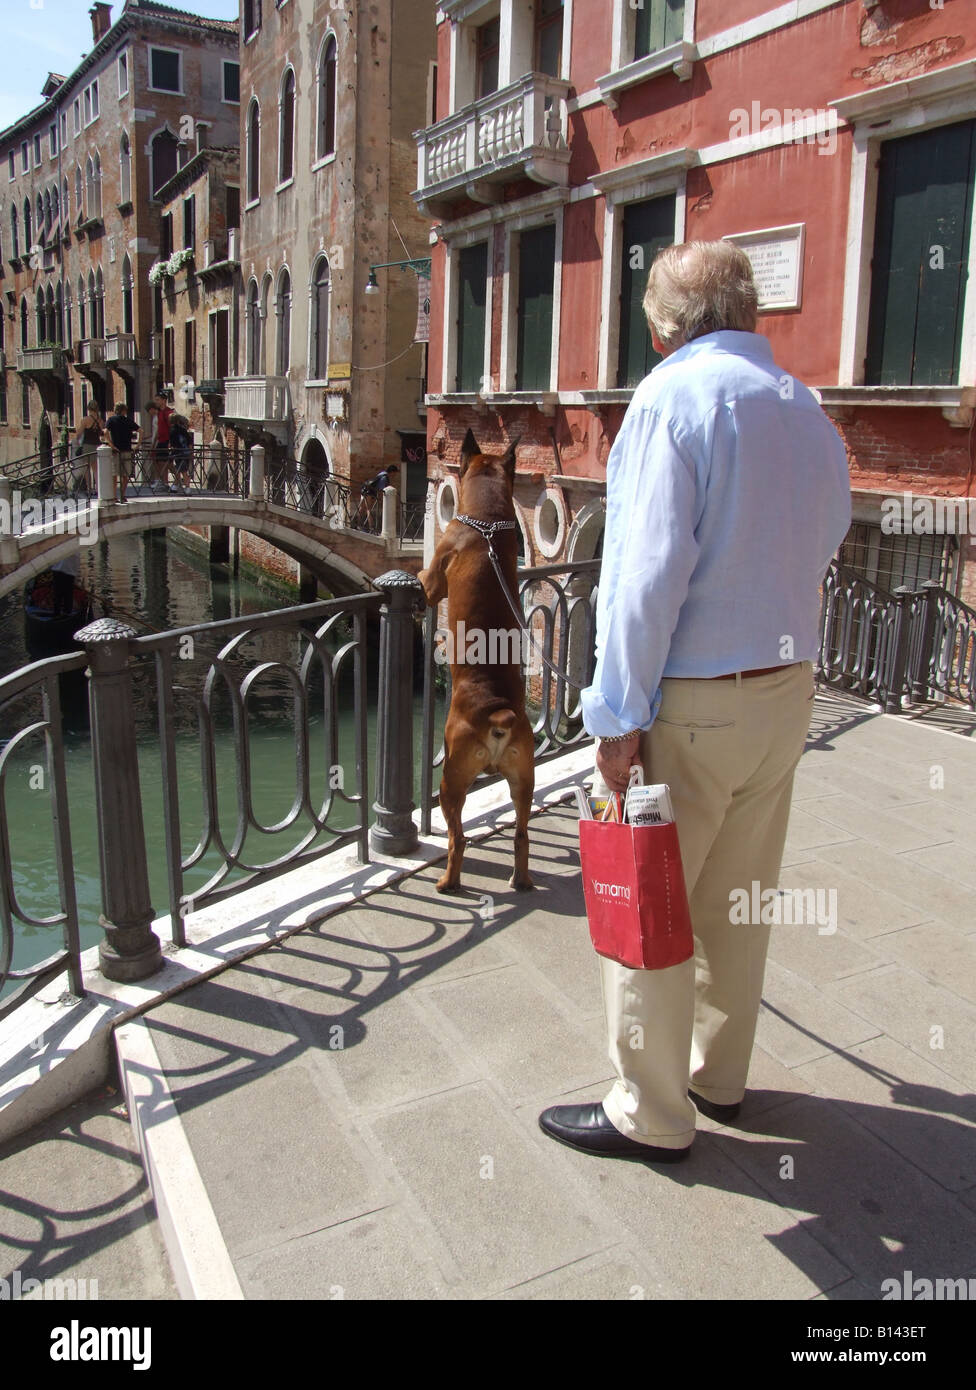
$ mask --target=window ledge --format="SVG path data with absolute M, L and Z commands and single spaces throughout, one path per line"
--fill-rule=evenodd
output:
M 275 190 L 277 195 L 293 185 L 295 181 L 294 176 L 292 176 L 287 179 L 277 184 Z
M 117 204 L 117 211 L 122 215 L 129 215 L 133 210 L 133 204 L 131 199 L 127 199 Z
M 605 104 L 612 109 L 617 107 L 616 93 L 670 71 L 681 81 L 690 80 L 693 64 L 698 56 L 696 46 L 681 39 L 676 43 L 647 55 L 597 79 L 597 87 Z
M 537 406 L 543 415 L 554 415 L 559 396 L 558 392 L 530 391 L 516 391 L 512 392 L 496 392 L 486 395 L 476 392 L 460 392 L 429 394 L 425 397 L 425 403 L 435 408 L 446 406 L 473 406 L 477 409 L 484 411 L 501 406 Z
M 323 157 L 314 162 L 311 167 L 311 171 L 316 171 L 325 167 L 335 162 L 337 153 L 333 152 Z
M 244 206 L 243 211 L 247 212 L 253 210 L 259 206 L 261 199 L 259 197 L 248 202 Z
M 845 423 L 851 420 L 855 409 L 885 407 L 939 408 L 950 426 L 969 429 L 976 411 L 976 388 L 958 386 L 894 386 L 860 385 L 841 387 L 823 387 L 815 391 L 826 413 L 839 422 Z

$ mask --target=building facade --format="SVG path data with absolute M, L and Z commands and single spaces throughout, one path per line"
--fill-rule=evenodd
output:
M 239 122 L 239 64 L 237 23 L 201 19 L 152 0 L 127 0 L 115 25 L 107 3 L 92 6 L 93 48 L 70 76 L 50 75 L 39 106 L 0 134 L 0 253 L 2 263 L 3 329 L 0 408 L 0 465 L 30 456 L 49 430 L 54 441 L 80 419 L 91 399 L 109 413 L 117 400 L 125 400 L 137 415 L 163 381 L 161 289 L 150 284 L 149 270 L 160 258 L 163 208 L 159 193 L 202 144 L 237 146 Z
M 356 486 L 390 461 L 399 463 L 402 501 L 423 500 L 426 487 L 426 340 L 418 319 L 418 292 L 426 294 L 429 223 L 412 202 L 416 163 L 413 132 L 429 122 L 435 37 L 433 10 L 412 0 L 375 0 L 371 4 L 299 0 L 278 4 L 244 0 L 241 13 L 242 302 L 236 372 L 226 380 L 223 415 L 249 442 L 265 446 L 269 465 L 299 470 L 312 481 L 332 476 Z M 403 260 L 415 268 L 386 266 Z
M 848 447 L 856 508 L 844 559 L 887 589 L 935 577 L 976 602 L 976 552 L 963 505 L 949 511 L 946 534 L 888 534 L 883 501 L 892 494 L 963 500 L 974 496 L 972 440 L 976 384 L 976 288 L 976 240 L 972 236 L 976 127 L 976 13 L 966 0 L 808 0 L 798 8 L 763 0 L 440 0 L 435 118 L 418 136 L 417 204 L 433 222 L 433 306 L 429 359 L 428 448 L 440 526 L 456 506 L 455 464 L 468 427 L 490 453 L 517 436 L 517 507 L 526 559 L 538 563 L 599 553 L 607 457 L 633 389 L 656 362 L 641 307 L 647 272 L 656 250 L 674 241 L 734 237 L 753 259 L 761 296 L 760 326 L 784 369 L 819 390 Z

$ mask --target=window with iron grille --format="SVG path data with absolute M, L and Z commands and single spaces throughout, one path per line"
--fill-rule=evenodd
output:
M 954 593 L 957 581 L 958 544 L 955 536 L 948 534 L 886 534 L 877 524 L 854 522 L 838 553 L 839 562 L 890 594 L 900 585 L 917 591 L 924 581 L 933 580 Z

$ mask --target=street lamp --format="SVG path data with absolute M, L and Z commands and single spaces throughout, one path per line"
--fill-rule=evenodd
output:
M 375 273 L 378 269 L 387 268 L 411 269 L 419 276 L 430 278 L 432 262 L 431 258 L 422 258 L 370 265 L 368 281 L 364 291 L 368 295 L 373 295 L 381 292 Z

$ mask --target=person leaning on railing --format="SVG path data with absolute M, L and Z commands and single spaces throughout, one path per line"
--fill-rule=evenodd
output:
M 78 493 L 83 479 L 89 496 L 95 493 L 95 466 L 97 459 L 97 449 L 103 436 L 103 427 L 98 406 L 91 402 L 80 422 L 75 437 L 73 456 L 80 466 L 76 466 L 74 473 L 74 492 Z
M 631 764 L 641 764 L 646 782 L 669 784 L 696 942 L 693 958 L 667 969 L 633 970 L 601 956 L 610 1053 L 618 1077 L 603 1103 L 551 1107 L 539 1118 L 545 1133 L 573 1147 L 613 1157 L 668 1163 L 688 1156 L 695 1134 L 696 1109 L 725 1124 L 734 1119 L 743 1100 L 763 984 L 769 925 L 733 917 L 732 906 L 777 886 L 796 768 L 809 726 L 814 695 L 812 664 L 818 649 L 818 593 L 828 564 L 847 531 L 852 510 L 846 448 L 810 390 L 775 364 L 769 342 L 756 332 L 758 299 L 750 261 L 729 242 L 694 242 L 664 249 L 651 267 L 644 303 L 655 349 L 665 358 L 637 388 L 608 459 L 606 528 L 597 612 L 597 660 L 592 683 L 581 695 L 585 728 L 599 739 L 596 766 L 611 790 L 626 789 Z

